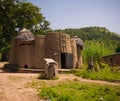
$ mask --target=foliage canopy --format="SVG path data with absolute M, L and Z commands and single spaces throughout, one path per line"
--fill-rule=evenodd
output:
M 26 0 L 1 0 L 0 3 L 0 52 L 6 52 L 8 51 L 10 46 L 10 42 L 11 38 L 17 35 L 18 31 L 19 31 L 24 28 L 26 28 L 30 30 L 36 34 L 40 34 L 45 32 L 43 31 L 46 31 L 50 29 L 49 26 L 50 23 L 47 21 L 41 12 L 41 9 L 34 5 L 30 3 L 25 1 Z

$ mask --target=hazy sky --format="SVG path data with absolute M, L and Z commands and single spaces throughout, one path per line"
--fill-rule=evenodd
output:
M 96 26 L 105 27 L 110 30 L 110 31 L 115 32 L 120 34 L 120 0 L 26 0 L 41 8 L 41 11 L 46 18 L 47 20 L 51 22 L 51 26 L 49 26 L 53 29 L 57 29 L 74 28 L 79 28 L 92 26 Z

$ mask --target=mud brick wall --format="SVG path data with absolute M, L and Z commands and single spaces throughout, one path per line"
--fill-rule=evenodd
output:
M 58 61 L 58 67 L 61 68 L 61 55 L 60 44 L 60 40 L 59 33 L 50 33 L 46 35 L 46 53 L 45 57 L 47 58 L 51 58 L 55 60 L 57 63 Z
M 77 54 L 77 50 L 76 41 L 73 39 L 71 39 L 71 45 L 73 56 L 73 68 L 76 68 L 77 64 L 77 59 L 78 61 Z
M 44 64 L 43 60 L 45 56 L 45 47 L 46 49 L 45 38 L 47 36 L 43 35 L 38 35 L 35 37 L 34 48 L 34 54 L 33 52 L 34 56 L 34 60 L 33 58 L 34 64 L 34 68 L 44 68 Z

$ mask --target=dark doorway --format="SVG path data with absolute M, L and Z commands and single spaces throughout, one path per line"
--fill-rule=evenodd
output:
M 62 69 L 69 69 L 73 67 L 73 57 L 72 53 L 61 53 L 61 65 Z

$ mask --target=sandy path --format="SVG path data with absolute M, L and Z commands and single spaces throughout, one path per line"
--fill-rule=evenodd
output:
M 37 94 L 36 90 L 28 86 L 28 82 L 30 82 L 38 77 L 37 76 L 36 74 L 23 74 L 13 73 L 15 74 L 11 73 L 0 73 L 0 101 L 40 101 L 38 96 L 37 95 Z
M 78 80 L 82 82 L 90 83 L 94 83 L 106 85 L 119 86 L 120 86 L 120 82 L 117 83 L 104 81 L 98 80 L 92 80 L 84 79 L 80 77 L 76 76 L 72 74 L 61 74 L 59 80 L 57 81 L 63 81 L 67 79 L 70 80 Z

